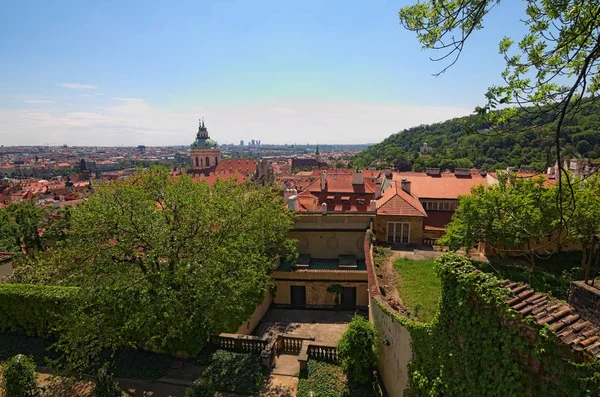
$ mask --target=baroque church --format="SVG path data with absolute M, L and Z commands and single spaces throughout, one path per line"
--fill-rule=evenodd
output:
M 274 180 L 274 174 L 273 169 L 269 161 L 265 159 L 228 159 L 222 160 L 222 154 L 217 142 L 210 138 L 210 137 L 203 118 L 199 120 L 199 125 L 195 140 L 190 146 L 191 169 L 187 172 L 197 177 L 202 177 L 209 183 L 214 183 L 214 179 L 225 179 L 234 178 L 238 181 L 250 180 L 257 183 L 272 183 Z

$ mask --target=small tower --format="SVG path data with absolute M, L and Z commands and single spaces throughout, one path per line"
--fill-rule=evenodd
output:
M 199 126 L 195 141 L 190 145 L 190 155 L 192 163 L 192 170 L 197 171 L 216 166 L 221 160 L 221 151 L 217 143 L 209 137 L 208 131 L 203 118 L 199 120 Z

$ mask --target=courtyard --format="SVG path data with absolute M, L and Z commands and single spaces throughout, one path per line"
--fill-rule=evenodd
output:
M 266 337 L 273 336 L 280 334 L 286 334 L 292 336 L 308 338 L 313 337 L 317 342 L 334 345 L 338 342 L 355 313 L 367 316 L 367 311 L 319 310 L 314 309 L 310 310 L 296 309 L 270 309 L 262 319 L 254 331 L 253 335 Z

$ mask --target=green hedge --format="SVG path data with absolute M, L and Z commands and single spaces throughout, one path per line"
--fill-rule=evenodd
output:
M 211 363 L 202 375 L 202 380 L 210 384 L 218 391 L 245 394 L 253 394 L 259 392 L 263 385 L 266 373 L 266 369 L 263 365 L 260 358 L 257 354 L 247 353 L 236 353 L 222 350 L 218 350 L 213 354 Z
M 21 284 L 0 284 L 0 332 L 19 332 L 31 336 L 47 337 L 55 335 L 56 328 L 64 314 L 68 312 L 69 308 L 78 290 L 74 287 L 61 287 Z

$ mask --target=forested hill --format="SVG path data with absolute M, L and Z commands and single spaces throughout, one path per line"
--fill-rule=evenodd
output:
M 486 126 L 480 116 L 476 115 L 453 119 L 430 125 L 423 125 L 407 129 L 390 136 L 380 143 L 369 147 L 352 158 L 352 166 L 359 168 L 398 166 L 401 171 L 411 166 L 418 172 L 427 167 L 438 167 L 443 169 L 466 168 L 474 167 L 489 170 L 513 167 L 537 171 L 545 170 L 548 147 L 553 147 L 553 125 L 545 124 L 544 115 L 528 113 L 527 119 L 511 125 L 512 132 L 499 133 L 495 131 L 486 130 Z M 563 129 L 562 153 L 566 158 L 573 157 L 600 158 L 600 102 L 584 106 L 579 113 L 567 121 Z M 420 148 L 425 142 L 432 150 L 431 155 L 420 155 Z

